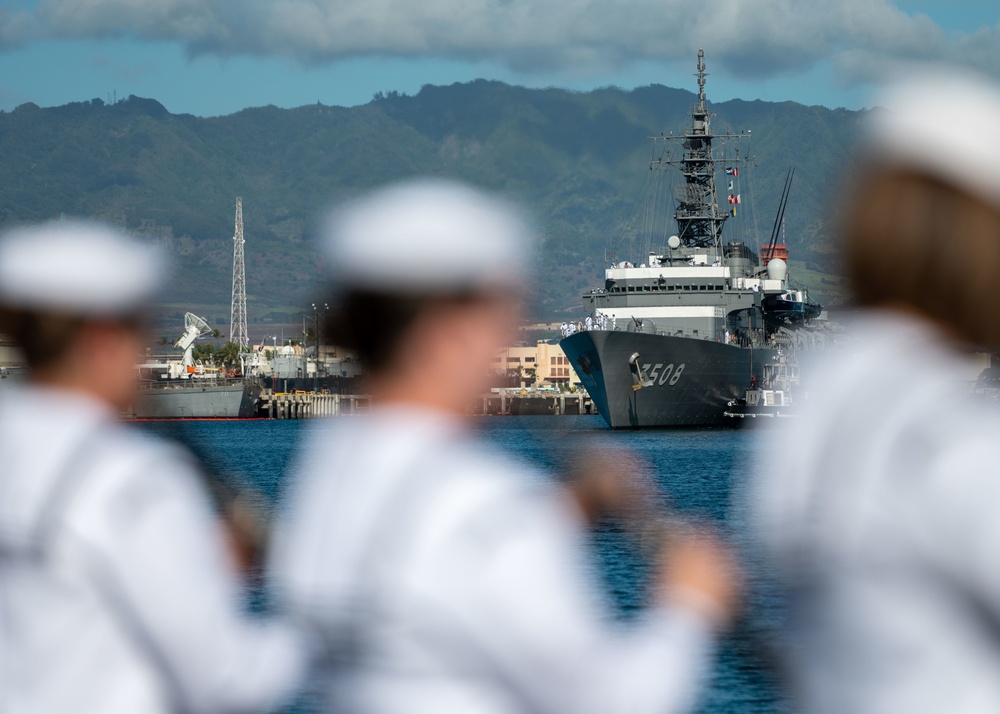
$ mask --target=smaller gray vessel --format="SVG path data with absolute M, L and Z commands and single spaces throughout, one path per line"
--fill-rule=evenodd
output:
M 134 419 L 203 419 L 248 418 L 256 416 L 262 385 L 255 376 L 228 376 L 216 369 L 197 364 L 193 358 L 193 345 L 197 339 L 210 333 L 211 329 L 205 320 L 191 313 L 185 313 L 185 333 L 176 341 L 175 346 L 184 350 L 183 358 L 179 361 L 150 362 L 138 366 L 140 385 L 127 416 Z
M 129 416 L 136 419 L 210 418 L 249 418 L 255 416 L 262 386 L 255 379 L 207 379 L 167 380 L 163 382 L 144 383 L 133 401 Z

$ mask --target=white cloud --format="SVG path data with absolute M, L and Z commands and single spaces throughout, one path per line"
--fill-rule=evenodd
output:
M 608 72 L 634 61 L 689 62 L 699 46 L 709 53 L 713 68 L 741 77 L 760 78 L 807 71 L 820 62 L 833 61 L 846 82 L 867 81 L 880 70 L 902 61 L 953 60 L 1000 76 L 1000 26 L 966 34 L 947 32 L 926 16 L 906 14 L 890 0 L 845 0 L 811 4 L 796 0 L 69 0 L 39 0 L 33 14 L 0 14 L 0 47 L 42 38 L 131 37 L 180 43 L 192 54 L 282 56 L 313 64 L 360 56 L 435 57 L 501 62 L 519 72 Z
M 25 11 L 16 12 L 8 8 L 0 7 L 0 51 L 6 50 L 37 38 L 42 34 L 35 16 Z

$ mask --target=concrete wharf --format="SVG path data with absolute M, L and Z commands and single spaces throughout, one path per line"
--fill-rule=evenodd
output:
M 274 392 L 266 388 L 261 394 L 258 410 L 258 417 L 277 419 L 305 419 L 351 415 L 365 413 L 371 408 L 372 398 L 368 395 L 333 394 L 301 391 L 289 393 Z M 586 393 L 530 394 L 484 394 L 469 407 L 470 415 L 570 415 L 589 414 L 593 412 L 592 402 Z
M 359 414 L 369 410 L 373 399 L 367 395 L 329 394 L 310 392 L 276 393 L 266 388 L 261 395 L 258 407 L 258 415 L 265 418 L 284 419 L 304 419 Z
M 472 407 L 471 413 L 477 415 L 570 415 L 590 414 L 594 411 L 592 403 L 586 392 L 570 393 L 541 394 L 537 393 L 517 394 L 498 394 L 494 393 L 482 395 L 479 402 Z

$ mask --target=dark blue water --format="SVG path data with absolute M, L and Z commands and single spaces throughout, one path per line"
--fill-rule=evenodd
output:
M 582 442 L 605 438 L 642 456 L 651 467 L 651 472 L 677 511 L 715 522 L 740 548 L 747 546 L 738 495 L 752 463 L 759 457 L 755 439 L 750 431 L 669 431 L 609 432 L 597 416 L 573 417 L 489 417 L 477 421 L 489 441 L 553 472 L 558 472 L 572 450 Z M 187 422 L 182 425 L 152 424 L 148 427 L 164 434 L 176 429 L 218 468 L 235 472 L 260 489 L 265 509 L 281 498 L 288 464 L 307 422 L 289 421 L 225 421 L 217 422 Z M 720 647 L 713 682 L 703 701 L 702 712 L 716 714 L 778 714 L 788 711 L 780 697 L 776 673 L 767 656 L 767 641 L 753 614 L 760 606 L 754 594 L 748 595 L 750 613 L 733 628 Z M 621 617 L 627 619 L 642 607 L 648 566 L 634 545 L 614 524 L 603 524 L 593 532 L 593 562 L 598 577 Z M 744 550 L 745 568 L 753 572 L 753 551 Z

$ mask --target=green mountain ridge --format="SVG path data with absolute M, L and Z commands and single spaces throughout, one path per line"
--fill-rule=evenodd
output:
M 654 84 L 630 91 L 609 88 L 580 93 L 557 89 L 529 89 L 479 79 L 449 86 L 425 86 L 417 95 L 378 95 L 367 105 L 349 108 L 314 105 L 284 110 L 269 105 L 211 119 L 172 114 L 155 100 L 132 97 L 110 106 L 98 99 L 44 109 L 30 103 L 0 114 L 0 225 L 72 215 L 108 219 L 162 245 L 175 258 L 175 278 L 164 300 L 172 306 L 188 305 L 228 319 L 235 196 L 243 196 L 249 309 L 254 322 L 283 321 L 312 299 L 321 282 L 323 262 L 312 245 L 311 230 L 323 209 L 348 194 L 412 175 L 451 176 L 514 195 L 534 210 L 543 234 L 535 289 L 529 297 L 535 316 L 546 318 L 579 311 L 579 294 L 601 283 L 606 254 L 629 214 L 648 171 L 650 136 L 685 130 L 694 94 Z M 751 129 L 757 223 L 768 234 L 788 166 L 798 171 L 786 217 L 793 263 L 825 275 L 836 268 L 825 230 L 827 202 L 850 151 L 861 112 L 785 103 L 734 100 L 712 106 L 715 131 Z M 836 281 L 813 286 L 820 298 Z

